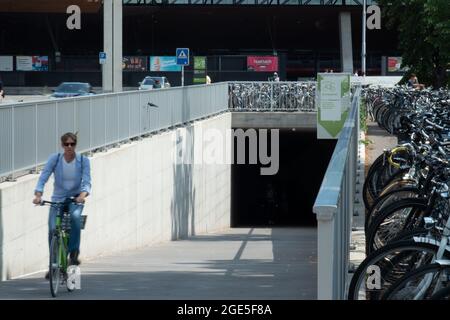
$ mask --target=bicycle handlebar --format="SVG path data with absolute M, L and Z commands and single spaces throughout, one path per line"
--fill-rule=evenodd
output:
M 56 202 L 44 200 L 43 200 L 37 205 L 42 206 L 47 205 L 47 204 L 51 206 L 60 206 L 66 203 L 64 202 Z M 74 200 L 77 198 L 73 197 L 71 197 L 69 198 L 71 203 L 74 203 L 79 204 Z

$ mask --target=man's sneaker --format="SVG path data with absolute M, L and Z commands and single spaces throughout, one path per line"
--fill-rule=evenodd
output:
M 79 259 L 78 260 L 79 251 L 76 250 L 76 251 L 71 252 L 70 255 L 70 263 L 68 264 L 73 265 L 80 265 L 80 263 L 81 263 Z

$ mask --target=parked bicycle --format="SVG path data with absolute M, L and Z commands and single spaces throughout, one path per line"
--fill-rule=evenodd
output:
M 232 82 L 229 87 L 229 108 L 235 111 L 310 111 L 308 112 L 316 111 L 315 106 L 315 83 L 303 82 Z
M 449 297 L 450 273 L 450 192 L 450 92 L 443 90 L 435 91 L 427 90 L 417 91 L 402 87 L 390 89 L 370 88 L 365 90 L 364 97 L 369 116 L 388 132 L 397 136 L 399 145 L 390 150 L 386 150 L 374 161 L 367 174 L 363 189 L 363 197 L 366 210 L 365 228 L 367 257 L 356 269 L 349 287 L 348 299 L 444 299 Z

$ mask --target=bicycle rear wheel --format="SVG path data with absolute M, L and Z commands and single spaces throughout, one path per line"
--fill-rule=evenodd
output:
M 450 285 L 449 287 L 442 289 L 435 294 L 429 299 L 431 300 L 450 300 Z
M 365 232 L 367 233 L 370 227 L 372 222 L 385 208 L 393 203 L 397 202 L 406 198 L 419 198 L 420 192 L 418 188 L 414 186 L 407 186 L 394 190 L 390 191 L 387 193 L 380 196 L 374 203 L 366 216 L 365 223 Z
M 435 263 L 433 264 L 427 265 L 417 269 L 407 274 L 395 283 L 386 291 L 382 297 L 382 300 L 429 300 L 434 295 L 444 288 L 448 288 L 450 281 L 450 266 L 443 266 Z
M 351 280 L 348 292 L 348 300 L 378 300 L 389 287 L 399 279 L 409 272 L 425 264 L 431 263 L 436 256 L 438 247 L 434 245 L 425 243 L 417 243 L 412 240 L 400 240 L 389 244 L 366 257 L 356 270 Z M 379 280 L 379 286 L 375 288 L 369 288 L 368 283 L 369 277 L 375 269 L 380 269 Z M 426 230 L 421 231 L 405 232 L 402 236 L 407 239 L 416 235 L 424 235 Z
M 51 241 L 50 252 L 49 267 L 49 271 L 50 289 L 52 297 L 56 297 L 57 295 L 60 283 L 61 277 L 60 271 L 61 267 L 60 243 L 58 235 L 54 235 Z
M 407 230 L 411 230 L 415 228 L 421 227 L 422 221 L 419 217 L 426 216 L 428 215 L 426 199 L 410 198 L 411 199 L 406 198 L 387 206 L 383 211 L 378 214 L 372 222 L 367 231 L 366 238 L 366 253 L 370 254 L 372 252 L 382 247 L 391 241 L 402 231 Z

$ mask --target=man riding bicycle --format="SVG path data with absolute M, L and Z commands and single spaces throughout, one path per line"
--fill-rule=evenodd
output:
M 71 197 L 75 197 L 75 203 L 69 203 L 69 209 L 71 220 L 71 228 L 68 249 L 70 253 L 70 265 L 79 265 L 80 261 L 78 260 L 80 243 L 81 227 L 81 214 L 83 210 L 86 197 L 90 194 L 91 188 L 90 163 L 88 158 L 75 152 L 77 141 L 77 135 L 69 132 L 60 137 L 64 153 L 51 154 L 39 178 L 35 191 L 35 197 L 32 202 L 37 205 L 41 203 L 44 187 L 49 178 L 52 173 L 54 174 L 54 190 L 51 200 L 54 202 L 64 202 Z M 50 207 L 48 224 L 49 228 L 49 247 L 55 227 L 58 208 Z M 48 271 L 45 279 L 49 277 Z

